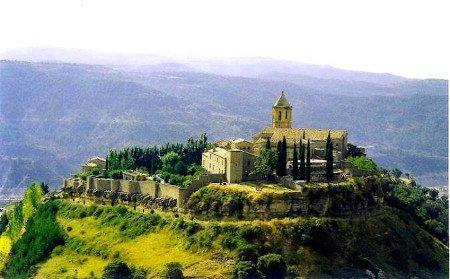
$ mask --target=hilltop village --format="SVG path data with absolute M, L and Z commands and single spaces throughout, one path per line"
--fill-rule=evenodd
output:
M 188 171 L 186 165 L 178 158 L 177 162 L 160 165 L 162 171 L 156 170 L 156 159 L 160 161 L 169 155 L 160 156 L 161 151 L 154 152 L 148 164 L 146 169 L 130 163 L 129 169 L 118 172 L 110 171 L 117 163 L 124 170 L 131 155 L 123 155 L 112 152 L 107 158 L 93 157 L 81 166 L 81 173 L 64 180 L 62 189 L 99 198 L 142 202 L 146 205 L 183 208 L 190 196 L 199 189 L 210 184 L 225 185 L 229 184 L 252 183 L 258 191 L 264 191 L 265 182 L 275 183 L 287 190 L 301 191 L 306 184 L 310 185 L 316 183 L 345 181 L 347 176 L 360 171 L 344 160 L 348 154 L 348 133 L 344 130 L 331 130 L 296 128 L 292 127 L 293 108 L 287 99 L 283 91 L 272 107 L 272 126 L 264 128 L 250 139 L 220 140 L 211 145 L 206 143 L 206 137 L 201 139 L 195 152 L 202 149 L 200 166 L 193 167 L 195 171 Z M 264 158 L 272 154 L 272 162 L 265 162 Z M 183 175 L 188 175 L 188 181 L 183 181 Z M 362 155 L 365 150 L 357 149 Z M 114 158 L 120 162 L 111 162 Z M 174 174 L 167 176 L 167 171 Z M 110 175 L 103 175 L 109 171 Z M 135 164 L 137 159 L 132 160 Z

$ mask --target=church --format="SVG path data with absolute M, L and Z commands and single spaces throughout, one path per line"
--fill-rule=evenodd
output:
M 292 163 L 294 146 L 294 142 L 298 147 L 301 140 L 305 145 L 310 139 L 312 163 L 314 161 L 313 169 L 320 169 L 325 157 L 325 153 L 326 141 L 329 133 L 331 138 L 333 146 L 333 160 L 337 166 L 345 159 L 347 151 L 347 141 L 348 135 L 346 130 L 331 130 L 299 128 L 292 128 L 292 106 L 287 99 L 285 94 L 282 90 L 281 94 L 272 107 L 272 126 L 263 128 L 260 132 L 254 135 L 250 141 L 241 139 L 233 140 L 223 140 L 216 142 L 215 147 L 203 153 L 202 158 L 202 165 L 209 173 L 222 174 L 225 181 L 236 183 L 257 178 L 250 174 L 254 165 L 254 161 L 260 153 L 265 147 L 268 139 L 270 142 L 271 148 L 276 150 L 278 142 L 286 138 L 287 146 L 287 164 Z M 316 180 L 320 180 L 319 176 Z

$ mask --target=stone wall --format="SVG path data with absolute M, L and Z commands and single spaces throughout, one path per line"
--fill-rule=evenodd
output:
M 139 194 L 143 196 L 149 196 L 155 198 L 169 197 L 176 200 L 177 207 L 183 207 L 185 203 L 189 198 L 192 193 L 212 182 L 216 182 L 223 181 L 223 174 L 208 174 L 200 176 L 192 181 L 191 187 L 187 188 L 181 188 L 177 186 L 165 183 L 161 184 L 154 181 L 135 181 L 118 179 L 96 178 L 92 176 L 88 177 L 86 184 L 87 184 L 87 189 L 91 189 L 91 191 L 112 192 L 121 192 L 129 194 Z M 64 186 L 73 184 L 68 179 L 64 179 Z

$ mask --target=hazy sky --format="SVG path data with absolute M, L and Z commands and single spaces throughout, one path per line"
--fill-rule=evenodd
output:
M 228 57 L 253 56 L 278 58 L 317 64 L 325 64 L 347 69 L 394 73 L 409 77 L 427 77 L 448 78 L 450 41 L 448 0 L 442 1 L 378 1 L 319 1 L 315 0 L 301 1 L 218 1 L 210 0 L 200 1 L 190 0 L 140 1 L 44 0 L 34 1 L 0 0 L 0 52 L 10 48 L 45 46 L 86 49 L 108 52 L 133 53 L 171 53 L 185 55 Z

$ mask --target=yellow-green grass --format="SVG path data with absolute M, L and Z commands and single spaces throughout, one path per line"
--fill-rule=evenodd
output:
M 93 256 L 79 254 L 66 247 L 60 255 L 53 255 L 45 262 L 39 265 L 38 273 L 36 274 L 35 278 L 89 278 L 92 274 L 97 278 L 101 277 L 104 268 L 109 261 Z
M 0 236 L 0 270 L 2 270 L 6 261 L 6 259 L 11 249 L 12 243 L 11 239 L 7 236 L 4 234 Z
M 185 239 L 180 232 L 174 231 L 167 226 L 154 233 L 145 234 L 133 239 L 124 238 L 120 233 L 118 228 L 101 225 L 100 221 L 92 217 L 72 220 L 58 217 L 58 221 L 65 229 L 72 228 L 68 233 L 69 237 L 84 241 L 88 246 L 98 250 L 102 249 L 107 251 L 107 257 L 95 256 L 95 252 L 88 255 L 78 254 L 66 245 L 59 256 L 53 253 L 47 261 L 41 264 L 37 274 L 37 278 L 59 278 L 74 275 L 76 269 L 80 278 L 89 277 L 90 273 L 94 272 L 95 276 L 100 276 L 105 266 L 117 253 L 127 264 L 147 270 L 148 278 L 159 278 L 164 270 L 164 265 L 169 262 L 179 262 L 183 267 L 183 273 L 187 276 L 193 276 L 203 278 L 229 278 L 231 274 L 234 263 L 230 254 L 213 248 L 207 250 L 195 251 L 185 249 Z

